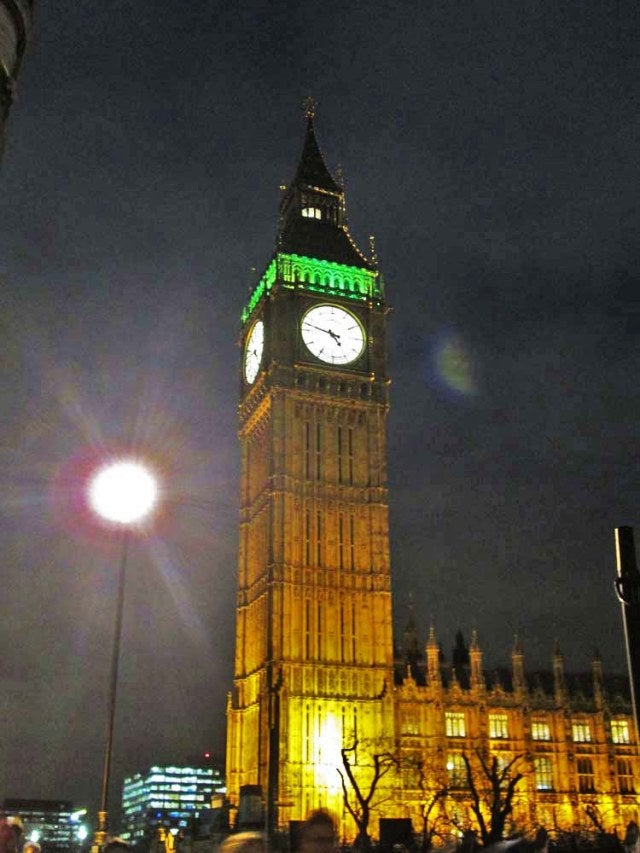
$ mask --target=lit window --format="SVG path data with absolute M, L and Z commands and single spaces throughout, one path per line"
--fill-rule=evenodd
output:
M 449 786 L 452 788 L 467 788 L 467 776 L 465 763 L 461 754 L 452 753 L 448 755 L 446 764 Z
M 630 744 L 630 735 L 629 724 L 627 720 L 611 720 L 611 731 L 613 743 L 618 744 Z
M 551 759 L 546 757 L 539 757 L 534 759 L 534 769 L 536 786 L 537 790 L 543 791 L 548 790 L 553 790 L 553 775 Z
M 592 759 L 583 757 L 577 759 L 578 789 L 580 793 L 591 793 L 595 791 L 594 782 L 594 776 Z
M 578 722 L 572 724 L 572 738 L 574 742 L 591 742 L 591 732 L 589 724 L 586 722 Z
M 321 209 L 316 207 L 303 207 L 302 210 L 302 216 L 306 218 L 321 219 Z
M 631 760 L 626 758 L 617 760 L 617 766 L 618 788 L 620 793 L 625 794 L 635 794 L 633 782 L 633 777 L 632 764 Z
M 463 712 L 445 712 L 445 732 L 448 737 L 465 737 L 466 733 L 465 722 L 465 717 Z
M 409 707 L 405 707 L 402 716 L 402 734 L 415 735 L 419 732 L 416 709 Z
M 508 738 L 508 720 L 506 714 L 489 714 L 489 737 L 493 739 L 503 739 Z
M 548 723 L 544 721 L 532 721 L 531 726 L 531 735 L 533 740 L 550 741 L 551 737 L 550 727 Z

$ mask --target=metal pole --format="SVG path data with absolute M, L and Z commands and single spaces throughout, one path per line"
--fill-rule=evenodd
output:
M 632 527 L 620 527 L 615 529 L 615 540 L 617 571 L 615 587 L 618 598 L 621 602 L 627 657 L 636 744 L 638 742 L 639 725 L 638 714 L 640 708 L 640 573 L 638 569 Z
M 92 852 L 101 849 L 104 845 L 107 833 L 108 815 L 108 800 L 113 744 L 113 738 L 115 718 L 119 662 L 123 615 L 129 537 L 127 528 L 123 529 L 122 538 L 113 643 L 111 665 L 108 713 L 106 729 L 100 807 L 98 814 L 98 828 L 95 834 Z

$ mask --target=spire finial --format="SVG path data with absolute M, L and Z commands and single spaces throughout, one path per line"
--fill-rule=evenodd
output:
M 303 106 L 305 113 L 306 118 L 309 120 L 313 120 L 315 116 L 316 107 L 316 103 L 315 99 L 311 96 L 307 96 L 303 102 Z

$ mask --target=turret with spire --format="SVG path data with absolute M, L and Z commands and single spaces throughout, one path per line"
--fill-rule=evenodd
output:
M 317 141 L 315 129 L 315 102 L 310 97 L 305 104 L 307 127 L 301 156 L 293 180 L 281 195 L 278 240 L 278 251 L 330 261 L 375 271 L 377 265 L 361 252 L 349 234 L 345 219 L 344 189 L 332 175 L 326 165 Z
M 595 706 L 598 710 L 602 710 L 604 704 L 603 687 L 603 676 L 601 659 L 598 650 L 595 649 L 591 664 L 594 701 Z
M 469 650 L 470 664 L 470 685 L 472 690 L 481 691 L 485 686 L 482 668 L 482 652 L 478 643 L 477 634 L 475 628 L 472 632 L 471 642 Z
M 524 669 L 524 656 L 522 647 L 516 634 L 514 641 L 511 654 L 512 666 L 512 679 L 514 692 L 519 699 L 522 699 L 526 689 Z
M 555 702 L 558 707 L 564 706 L 566 698 L 566 690 L 564 672 L 564 659 L 558 643 L 556 640 L 553 656 L 554 693 Z
M 436 638 L 435 627 L 430 625 L 426 648 L 427 664 L 427 672 L 428 684 L 433 687 L 441 687 L 442 683 L 440 668 L 440 648 Z

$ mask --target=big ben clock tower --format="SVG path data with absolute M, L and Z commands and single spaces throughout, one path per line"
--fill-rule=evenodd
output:
M 393 733 L 393 667 L 385 425 L 388 403 L 385 337 L 386 304 L 375 256 L 368 258 L 356 247 L 346 226 L 344 189 L 328 171 L 316 140 L 313 109 L 310 105 L 302 154 L 291 185 L 282 191 L 276 249 L 243 313 L 239 435 L 241 446 L 241 506 L 234 689 L 228 706 L 227 783 L 230 800 L 237 804 L 241 786 L 260 785 L 266 806 L 268 827 L 284 826 L 320 805 L 342 815 L 340 749 L 357 741 L 362 755 L 366 744 L 390 743 Z

